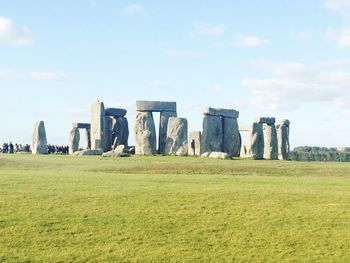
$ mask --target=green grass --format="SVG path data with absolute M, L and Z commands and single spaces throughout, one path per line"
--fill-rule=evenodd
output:
M 350 163 L 316 163 L 239 160 L 218 160 L 197 158 L 163 157 L 134 157 L 119 159 L 103 159 L 98 157 L 42 156 L 12 156 L 0 155 L 0 262 L 101 262 L 106 261 L 151 262 L 199 262 L 350 262 Z

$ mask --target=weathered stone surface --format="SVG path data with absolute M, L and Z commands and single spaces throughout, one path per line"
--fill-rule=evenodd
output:
M 233 118 L 238 118 L 239 116 L 239 112 L 233 109 L 227 109 L 217 108 L 207 107 L 206 109 L 205 107 L 204 114 L 206 115 L 219 116 Z
M 188 142 L 188 155 L 193 156 L 201 156 L 201 132 L 199 131 L 193 131 L 189 133 Z
M 250 130 L 249 144 L 250 146 L 248 150 L 247 148 L 248 155 L 250 155 L 253 159 L 258 160 L 263 159 L 264 155 L 264 141 L 263 124 L 257 123 L 253 123 Z
M 83 129 L 91 129 L 91 124 L 89 123 L 73 123 L 72 126 L 72 128 Z
M 85 149 L 87 150 L 77 151 L 73 154 L 77 156 L 79 155 L 80 156 L 100 155 L 104 154 L 103 153 L 103 149 L 97 149 L 93 150 L 89 149 Z
M 267 124 L 263 124 L 264 144 L 264 159 L 269 159 L 274 160 L 278 159 L 278 150 L 277 133 L 276 128 L 274 124 L 271 125 Z
M 124 117 L 126 115 L 127 111 L 126 109 L 118 108 L 106 108 L 105 110 L 105 114 L 106 116 L 117 117 Z
M 201 154 L 201 157 L 209 157 L 210 153 L 211 152 L 203 152 L 205 153 Z
M 102 154 L 103 157 L 125 157 L 130 155 L 126 152 L 126 147 L 124 145 L 120 145 L 118 146 L 117 147 L 117 148 L 113 150 Z
M 112 149 L 114 149 L 118 146 L 121 145 L 125 145 L 127 148 L 128 146 L 129 132 L 129 128 L 127 118 L 125 117 L 117 117 L 113 119 L 112 126 L 112 140 L 113 144 Z
M 201 150 L 204 152 L 209 152 L 216 151 L 220 152 L 222 151 L 223 139 L 223 131 L 222 118 L 218 116 L 205 115 L 203 120 L 203 124 L 202 143 Z
M 74 127 L 73 127 L 70 133 L 69 150 L 69 154 L 75 154 L 73 153 L 79 150 L 80 134 L 79 129 Z
M 269 125 L 275 124 L 275 118 L 273 117 L 257 117 L 254 122 L 262 124 L 271 124 Z
M 168 121 L 170 117 L 177 117 L 177 113 L 175 112 L 169 112 L 163 111 L 165 112 L 161 112 L 160 117 L 159 136 L 159 153 L 161 154 L 165 154 L 165 148 L 166 144 L 167 134 Z
M 240 136 L 238 124 L 237 119 L 231 118 L 223 117 L 222 121 L 223 123 L 223 152 L 227 153 L 229 156 L 234 157 L 239 157 L 240 155 L 241 143 L 241 136 Z
M 230 158 L 229 154 L 228 154 L 224 152 L 211 152 L 209 156 L 210 158 L 221 159 L 230 159 Z
M 277 131 L 278 151 L 278 159 L 283 160 L 288 160 L 290 150 L 289 137 L 289 126 L 290 124 L 289 120 L 282 120 L 277 126 Z
M 90 129 L 86 129 L 85 131 L 86 137 L 85 136 L 86 142 L 86 149 L 91 149 L 91 133 Z
M 135 129 L 135 146 L 136 154 L 147 155 L 157 154 L 156 153 L 156 134 L 153 116 L 152 112 L 137 112 L 136 116 Z
M 143 111 L 160 112 L 164 111 L 169 112 L 176 112 L 176 102 L 172 102 L 156 101 L 136 101 L 136 111 Z
M 103 134 L 104 134 L 103 138 L 104 138 L 103 148 L 104 152 L 110 151 L 112 148 L 112 142 L 113 144 L 112 137 L 112 118 L 108 116 L 105 116 L 104 126 L 104 130 Z
M 32 154 L 46 154 L 48 153 L 47 142 L 45 127 L 44 122 L 42 121 L 40 121 L 36 123 L 33 131 L 32 139 L 32 143 L 31 147 L 32 151 Z
M 185 156 L 188 155 L 188 126 L 187 119 L 184 118 L 170 117 L 168 121 L 167 136 L 165 149 L 165 153 L 169 155 Z
M 103 149 L 105 144 L 104 138 L 105 120 L 105 111 L 104 104 L 101 102 L 97 101 L 92 105 L 91 116 L 92 114 L 91 129 L 91 149 L 94 150 L 99 149 Z

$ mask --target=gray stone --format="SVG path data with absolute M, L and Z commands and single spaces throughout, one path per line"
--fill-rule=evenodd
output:
M 167 138 L 166 140 L 165 153 L 169 155 L 185 156 L 188 155 L 188 124 L 187 119 L 184 118 L 170 117 L 168 121 Z
M 86 137 L 85 136 L 86 140 L 86 149 L 91 149 L 91 133 L 90 129 L 86 129 L 85 131 Z
M 117 117 L 124 117 L 126 115 L 127 111 L 126 109 L 118 108 L 106 108 L 105 110 L 105 114 L 106 116 Z
M 156 153 L 156 134 L 153 116 L 152 112 L 137 112 L 136 116 L 135 129 L 135 148 L 136 154 L 147 155 L 157 154 Z
M 117 146 L 117 148 L 113 150 L 102 154 L 103 157 L 122 157 L 129 156 L 129 155 L 126 151 L 126 149 L 124 145 L 121 145 Z
M 201 132 L 199 131 L 194 131 L 189 133 L 188 142 L 188 155 L 193 156 L 201 156 Z
M 273 117 L 257 117 L 254 122 L 262 124 L 268 124 L 270 125 L 275 124 L 275 118 Z
M 274 160 L 278 159 L 278 148 L 277 133 L 276 128 L 274 124 L 268 125 L 270 124 L 263 124 L 264 142 L 264 159 L 267 159 Z
M 211 152 L 209 156 L 210 158 L 221 159 L 230 159 L 230 158 L 229 154 L 228 154 L 224 152 Z
M 210 153 L 211 152 L 205 152 L 201 154 L 201 157 L 209 157 Z
M 72 126 L 72 128 L 83 129 L 91 129 L 91 124 L 87 123 L 73 123 Z
M 159 153 L 161 154 L 165 154 L 165 150 L 167 135 L 167 130 L 169 117 L 177 117 L 177 113 L 175 112 L 168 112 L 164 111 L 160 113 L 160 117 L 159 136 Z
M 201 150 L 204 152 L 210 152 L 215 151 L 220 152 L 222 151 L 223 141 L 223 131 L 222 118 L 218 116 L 205 115 L 203 121 L 203 126 L 202 141 Z
M 79 129 L 74 127 L 73 127 L 70 133 L 69 150 L 69 154 L 75 154 L 73 153 L 79 150 L 80 134 Z
M 92 117 L 91 126 L 91 149 L 94 150 L 99 149 L 103 149 L 103 148 L 105 144 L 104 138 L 105 120 L 105 115 L 104 104 L 98 101 L 93 104 L 91 112 Z
M 290 122 L 287 120 L 282 120 L 277 126 L 277 131 L 278 151 L 278 159 L 281 160 L 288 160 L 290 150 L 289 137 L 289 128 Z
M 112 149 L 114 149 L 118 146 L 120 145 L 124 145 L 128 148 L 129 130 L 128 122 L 126 117 L 117 117 L 113 119 L 112 126 L 112 139 L 113 145 Z
M 171 112 L 176 112 L 176 102 L 172 102 L 156 101 L 136 101 L 136 111 L 143 111 L 160 112 L 164 111 Z
M 206 109 L 205 107 L 204 114 L 206 115 L 219 116 L 233 118 L 238 118 L 239 116 L 239 112 L 233 109 L 227 109 L 215 108 L 207 107 Z
M 227 153 L 229 156 L 234 157 L 240 157 L 241 141 L 237 119 L 231 118 L 223 117 L 222 122 L 223 120 L 223 152 Z
M 104 141 L 103 148 L 104 152 L 110 151 L 112 148 L 112 142 L 113 144 L 112 137 L 112 118 L 108 116 L 105 116 L 104 127 L 104 133 L 103 131 L 104 137 L 103 135 Z
M 95 149 L 93 150 L 89 149 L 85 149 L 87 150 L 77 151 L 75 152 L 74 155 L 79 156 L 87 156 L 98 155 L 102 155 L 103 153 L 103 149 Z
M 248 153 L 253 159 L 258 160 L 259 160 L 263 159 L 264 155 L 264 140 L 263 125 L 259 123 L 253 123 L 250 130 L 249 143 L 250 146 L 248 150 L 247 148 Z
M 42 121 L 40 121 L 36 123 L 33 131 L 32 139 L 32 143 L 31 147 L 32 151 L 32 154 L 46 154 L 48 153 L 47 142 L 45 127 L 44 122 Z

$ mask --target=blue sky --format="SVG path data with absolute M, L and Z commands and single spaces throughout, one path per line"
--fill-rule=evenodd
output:
M 163 100 L 178 101 L 178 116 L 188 118 L 190 130 L 201 130 L 203 108 L 207 106 L 233 108 L 240 111 L 239 124 L 251 123 L 255 116 L 275 116 L 278 120 L 286 118 L 291 120 L 291 145 L 349 146 L 350 129 L 350 0 L 228 1 L 106 1 L 101 0 L 81 1 L 0 1 L 0 55 L 1 126 L 0 141 L 30 142 L 34 122 L 44 119 L 49 143 L 67 144 L 71 122 L 90 122 L 90 105 L 97 99 L 105 102 L 107 107 L 127 107 L 130 127 L 133 131 L 136 100 Z M 130 142 L 134 140 L 131 131 Z

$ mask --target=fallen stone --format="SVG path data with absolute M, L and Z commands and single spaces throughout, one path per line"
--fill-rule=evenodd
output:
M 45 127 L 44 122 L 42 121 L 40 121 L 36 123 L 33 131 L 32 139 L 32 143 L 31 147 L 32 151 L 32 154 L 46 154 L 48 153 L 47 142 Z
M 230 159 L 230 158 L 229 154 L 228 154 L 224 152 L 211 152 L 209 156 L 209 158 L 222 159 Z
M 169 155 L 184 156 L 188 155 L 188 126 L 187 119 L 184 118 L 170 117 L 168 121 L 167 136 L 165 148 L 165 153 Z
M 211 152 L 203 152 L 205 153 L 201 154 L 201 157 L 209 157 L 210 153 Z
M 164 112 L 162 111 L 171 112 L 175 112 L 177 111 L 176 102 L 172 102 L 156 101 L 136 101 L 136 111 L 141 111 L 160 112 Z
M 189 133 L 188 142 L 188 155 L 191 156 L 201 156 L 201 132 L 199 131 L 194 131 Z
M 87 150 L 77 151 L 75 152 L 74 155 L 79 156 L 87 156 L 98 155 L 102 155 L 103 153 L 103 149 L 95 149 L 93 150 L 89 149 L 85 149 Z
M 115 117 L 124 117 L 126 115 L 127 111 L 126 109 L 118 108 L 106 108 L 105 110 L 105 114 L 106 116 Z
M 223 131 L 222 118 L 218 116 L 205 115 L 203 121 L 203 126 L 202 141 L 201 150 L 204 152 L 210 152 L 215 151 L 220 152 L 222 151 L 223 137 Z
M 152 112 L 137 112 L 136 116 L 135 129 L 135 146 L 136 154 L 145 155 L 150 155 L 155 154 L 157 153 L 156 148 L 156 134 L 153 116 Z
M 118 145 L 116 149 L 102 154 L 103 157 L 126 157 L 130 155 L 126 152 L 126 149 L 124 145 Z
M 220 116 L 224 117 L 235 118 L 237 119 L 239 116 L 239 112 L 233 109 L 227 109 L 215 108 L 207 107 L 206 109 L 205 107 L 204 113 L 205 115 Z

